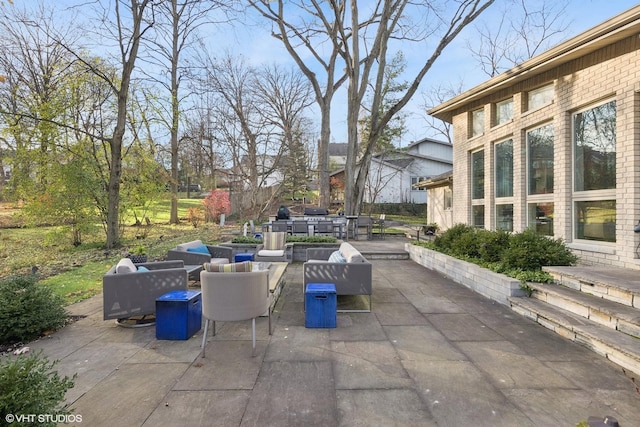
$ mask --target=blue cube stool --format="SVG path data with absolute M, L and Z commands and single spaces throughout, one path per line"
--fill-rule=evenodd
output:
M 156 338 L 162 340 L 187 340 L 201 329 L 202 319 L 202 300 L 200 291 L 188 290 L 177 290 L 166 293 L 156 299 Z
M 335 284 L 331 283 L 308 283 L 305 292 L 305 306 L 306 310 L 305 317 L 305 327 L 310 328 L 336 328 L 337 298 Z
M 254 254 L 252 253 L 239 253 L 234 256 L 234 261 L 236 262 L 253 261 L 254 259 Z

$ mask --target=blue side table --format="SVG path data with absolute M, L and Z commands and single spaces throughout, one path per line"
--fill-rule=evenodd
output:
M 202 319 L 202 305 L 201 292 L 192 290 L 177 290 L 166 293 L 156 299 L 156 338 L 160 340 L 187 340 L 201 329 Z
M 252 253 L 239 253 L 234 256 L 234 261 L 236 262 L 253 261 L 254 259 L 254 254 Z
M 305 328 L 336 328 L 337 308 L 337 298 L 335 284 L 331 283 L 310 283 L 306 285 L 305 296 Z

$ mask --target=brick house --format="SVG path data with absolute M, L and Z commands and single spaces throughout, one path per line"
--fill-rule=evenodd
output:
M 634 227 L 640 218 L 640 6 L 637 6 L 433 108 L 429 114 L 453 124 L 454 137 L 452 223 L 465 223 L 485 228 L 518 231 L 531 227 L 543 234 L 564 239 L 585 264 L 610 265 L 640 269 L 637 248 L 640 241 L 640 233 L 634 233 Z

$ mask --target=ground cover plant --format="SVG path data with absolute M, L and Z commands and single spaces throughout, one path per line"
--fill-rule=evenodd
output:
M 527 230 L 516 233 L 511 233 L 500 230 L 492 231 L 477 228 L 464 224 L 457 224 L 436 237 L 432 242 L 414 242 L 414 244 L 438 251 L 454 257 L 474 263 L 491 270 L 520 280 L 524 282 L 551 282 L 551 276 L 547 273 L 542 271 L 542 266 L 562 266 L 575 265 L 578 259 L 566 246 L 562 239 L 553 239 L 537 233 L 533 230 Z

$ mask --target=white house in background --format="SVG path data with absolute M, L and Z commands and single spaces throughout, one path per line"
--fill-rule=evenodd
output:
M 405 150 L 398 150 L 376 155 L 372 159 L 368 180 L 363 200 L 366 203 L 427 203 L 427 191 L 423 188 L 419 188 L 414 185 L 431 177 L 451 171 L 453 167 L 453 146 L 449 143 L 426 138 L 409 145 Z

